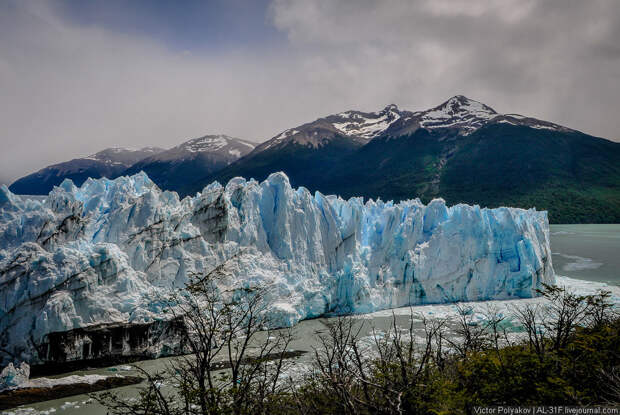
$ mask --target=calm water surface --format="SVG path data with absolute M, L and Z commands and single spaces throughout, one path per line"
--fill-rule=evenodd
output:
M 602 282 L 615 285 L 620 285 L 620 224 L 596 224 L 592 225 L 551 225 L 550 234 L 553 266 L 556 274 L 573 278 Z

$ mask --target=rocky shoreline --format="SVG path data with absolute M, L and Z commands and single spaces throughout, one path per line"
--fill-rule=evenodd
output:
M 121 323 L 94 325 L 61 332 L 55 332 L 47 334 L 41 343 L 36 346 L 38 353 L 36 359 L 30 363 L 30 373 L 33 377 L 50 376 L 76 371 L 125 364 L 162 357 L 183 354 L 183 345 L 181 339 L 183 324 L 180 319 L 171 319 L 139 324 Z
M 37 386 L 20 388 L 7 390 L 0 392 L 0 410 L 10 409 L 22 405 L 71 396 L 90 393 L 125 386 L 141 383 L 143 378 L 135 376 L 110 376 L 92 383 L 86 382 L 81 382 L 66 384 L 60 384 L 48 386 Z

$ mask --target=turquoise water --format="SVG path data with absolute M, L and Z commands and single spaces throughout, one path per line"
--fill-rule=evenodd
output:
M 573 278 L 607 283 L 620 286 L 620 224 L 595 224 L 593 225 L 551 225 L 550 234 L 553 266 L 556 274 Z

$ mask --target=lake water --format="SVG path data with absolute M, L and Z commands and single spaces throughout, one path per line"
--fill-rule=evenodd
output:
M 602 283 L 609 284 L 615 302 L 620 304 L 620 225 L 551 225 L 551 245 L 553 256 L 553 264 L 557 275 L 570 278 L 558 278 L 558 283 L 587 294 L 606 287 Z M 2 412 L 2 414 L 77 414 L 102 415 L 106 413 L 104 408 L 92 402 L 87 402 L 88 398 L 85 394 L 72 397 L 44 402 Z M 324 330 L 327 319 L 317 319 L 300 322 L 296 327 L 296 340 L 290 347 L 296 350 L 310 351 L 316 343 L 316 332 Z M 394 313 L 400 323 L 409 323 L 410 308 L 376 312 L 358 317 L 364 320 L 364 333 L 368 336 L 373 326 L 380 330 L 388 325 Z M 450 316 L 454 311 L 454 305 L 430 305 L 426 306 L 413 307 L 414 312 L 430 316 Z M 471 303 L 478 311 L 490 304 L 501 310 L 506 310 L 515 304 L 540 301 L 540 299 L 522 299 L 524 300 L 497 301 L 482 303 Z M 138 363 L 144 368 L 150 371 L 162 370 L 170 357 Z M 131 374 L 131 371 L 125 372 L 123 366 L 86 371 L 75 372 L 71 374 L 113 374 L 117 372 Z M 130 386 L 116 389 L 122 394 L 134 395 L 138 387 Z M 309 354 L 299 359 L 302 363 L 309 359 Z
M 551 242 L 553 266 L 556 274 L 579 279 L 602 282 L 615 285 L 620 285 L 620 224 L 595 224 L 591 225 L 551 225 Z

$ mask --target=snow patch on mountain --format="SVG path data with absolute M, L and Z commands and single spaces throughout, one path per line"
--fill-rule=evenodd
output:
M 251 150 L 255 147 L 253 144 L 240 139 L 220 134 L 218 135 L 209 135 L 193 139 L 185 142 L 173 149 L 181 149 L 191 153 L 200 152 L 216 152 L 226 147 L 236 146 L 240 145 L 246 147 Z M 247 154 L 247 150 L 243 152 Z
M 396 105 L 391 104 L 380 111 L 367 113 L 359 111 L 348 111 L 322 118 L 300 126 L 286 130 L 257 147 L 257 153 L 271 148 L 284 146 L 291 143 L 316 148 L 320 148 L 336 137 L 345 137 L 358 144 L 365 144 L 373 138 L 382 134 L 391 126 L 405 115 L 409 115 L 412 113 L 400 111 Z
M 362 137 L 367 139 L 371 139 L 384 132 L 391 125 L 401 117 L 401 115 L 396 106 L 392 104 L 381 111 L 369 114 L 371 116 L 365 116 L 361 113 L 351 111 L 339 114 L 338 116 L 347 120 L 342 122 L 333 122 L 332 125 L 339 131 L 345 135 L 350 136 Z
M 273 140 L 278 141 L 282 140 L 289 137 L 293 136 L 299 133 L 299 131 L 295 129 L 288 129 L 290 130 L 286 130 L 277 136 L 273 138 Z
M 136 162 L 142 159 L 161 152 L 165 150 L 161 148 L 155 147 L 146 147 L 138 149 L 126 147 L 115 147 L 111 148 L 108 148 L 91 155 L 82 158 L 82 159 L 99 161 L 111 165 L 119 165 L 127 167 Z
M 257 147 L 256 152 L 283 146 L 292 143 L 319 148 L 337 137 L 345 137 L 363 145 L 376 137 L 397 137 L 410 134 L 421 128 L 431 131 L 445 131 L 466 137 L 489 123 L 505 123 L 539 129 L 547 129 L 557 131 L 574 131 L 559 125 L 516 114 L 499 114 L 492 108 L 482 103 L 458 94 L 436 107 L 423 111 L 412 112 L 399 109 L 396 105 L 392 104 L 377 112 L 364 112 L 351 110 L 327 116 L 297 127 L 288 129 Z
M 498 115 L 491 120 L 491 122 L 496 123 L 510 124 L 517 126 L 526 126 L 532 128 L 538 129 L 542 129 L 554 131 L 567 132 L 574 132 L 575 130 L 556 124 L 546 121 L 538 120 L 538 119 L 517 114 L 507 114 L 503 115 Z
M 229 164 L 237 159 L 253 150 L 255 146 L 247 141 L 225 135 L 219 134 L 217 135 L 209 135 L 189 140 L 178 145 L 170 149 L 143 160 L 130 169 L 132 173 L 137 172 L 139 168 L 148 168 L 147 166 L 152 163 L 165 162 L 171 162 L 178 163 L 184 160 L 190 160 L 204 155 L 211 156 L 215 158 L 221 158 L 225 164 Z
M 195 139 L 189 141 L 183 144 L 183 146 L 186 150 L 190 152 L 207 151 L 216 151 L 227 145 L 227 140 L 223 136 L 219 135 L 220 136 L 208 136 Z
M 493 109 L 477 101 L 458 95 L 438 106 L 429 110 L 414 113 L 414 117 L 423 128 L 430 129 L 446 129 L 444 128 L 456 129 L 463 135 L 467 135 L 478 129 L 488 121 L 498 115 Z

